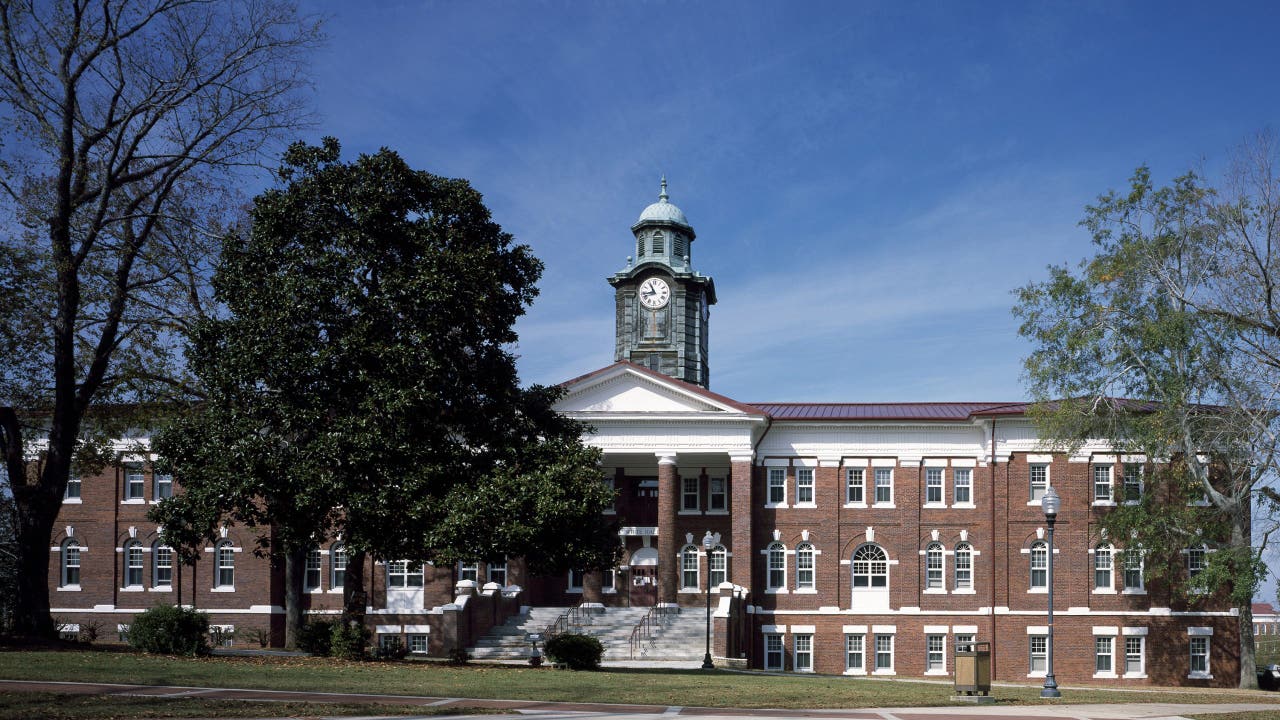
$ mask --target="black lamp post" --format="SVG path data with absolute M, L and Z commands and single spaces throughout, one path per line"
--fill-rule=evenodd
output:
M 712 659 L 711 652 L 711 557 L 712 549 L 718 545 L 721 537 L 719 533 L 713 533 L 708 530 L 703 538 L 703 544 L 707 559 L 706 628 L 706 650 L 701 669 L 713 669 L 714 665 Z
M 1048 605 L 1047 628 L 1047 661 L 1045 682 L 1040 696 L 1044 698 L 1061 698 L 1055 678 L 1053 665 L 1054 649 L 1053 588 L 1054 579 L 1053 562 L 1054 545 L 1053 541 L 1055 521 L 1062 502 L 1054 489 L 1050 486 L 1042 497 L 1041 504 L 1046 520 L 1048 529 L 1047 576 Z

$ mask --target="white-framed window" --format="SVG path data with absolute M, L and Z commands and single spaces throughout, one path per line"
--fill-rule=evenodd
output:
M 874 468 L 875 492 L 875 496 L 874 500 L 875 504 L 893 504 L 893 468 Z
M 387 561 L 387 583 L 389 588 L 402 589 L 420 588 L 424 586 L 424 569 L 422 565 L 414 567 L 406 560 Z
M 696 477 L 682 479 L 682 502 L 681 509 L 687 511 L 695 511 L 699 510 L 700 501 L 699 490 L 700 480 Z
M 814 468 L 795 468 L 796 478 L 796 500 L 797 504 L 814 504 L 815 500 L 814 477 Z
M 1029 588 L 1034 589 L 1040 589 L 1047 588 L 1048 572 L 1048 544 L 1042 541 L 1037 541 L 1030 547 L 1030 569 Z
M 69 539 L 63 543 L 61 550 L 61 588 L 80 587 L 81 546 L 77 540 Z
M 850 671 L 861 672 L 865 671 L 865 635 L 861 634 L 846 634 L 845 639 L 846 671 Z
M 941 634 L 930 634 L 926 636 L 926 673 L 936 673 L 940 674 L 946 672 L 945 651 L 945 635 Z
M 711 586 L 714 588 L 727 581 L 727 549 L 722 545 L 718 545 L 712 549 L 709 559 L 709 569 Z
M 935 542 L 928 545 L 925 552 L 926 566 L 925 590 L 944 590 L 944 555 L 943 546 L 939 543 Z
M 954 589 L 959 590 L 968 590 L 973 589 L 973 578 L 972 561 L 973 555 L 972 546 L 966 542 L 961 542 L 955 547 L 954 558 Z
M 796 590 L 815 590 L 815 549 L 812 544 L 806 542 L 797 546 L 796 553 Z
M 428 635 L 420 633 L 412 633 L 407 635 L 408 642 L 407 649 L 411 654 L 424 655 L 428 653 Z
M 458 567 L 458 581 L 466 581 L 479 582 L 479 567 L 478 562 L 459 562 Z
M 1047 489 L 1049 480 L 1048 465 L 1038 463 L 1029 465 L 1029 500 L 1032 502 L 1039 502 L 1044 495 Z
M 1110 592 L 1113 588 L 1113 546 L 1104 543 L 1097 546 L 1094 551 L 1093 564 L 1094 590 Z
M 230 541 L 223 541 L 215 546 L 215 587 L 222 588 L 233 588 L 235 583 L 235 555 L 233 546 Z
M 1111 636 L 1095 636 L 1095 674 L 1114 674 L 1114 642 L 1115 638 Z
M 157 541 L 152 547 L 153 569 L 153 587 L 160 588 L 171 587 L 173 578 L 173 550 Z
M 1144 579 L 1143 555 L 1140 550 L 1131 548 L 1124 551 L 1124 590 L 1130 592 L 1145 592 Z
M 132 539 L 124 546 L 124 587 L 131 588 L 139 588 L 143 587 L 144 569 L 144 555 L 141 542 Z
M 765 670 L 782 670 L 784 667 L 784 653 L 783 636 L 780 634 L 773 634 L 772 633 L 764 635 L 765 645 Z
M 82 495 L 82 478 L 78 477 L 69 477 L 63 499 L 68 500 L 77 501 L 81 499 Z
M 852 561 L 852 571 L 853 587 L 858 588 L 883 588 L 888 586 L 888 560 L 885 551 L 877 545 L 871 544 L 864 544 L 855 550 Z
M 607 592 L 615 591 L 615 570 L 612 568 L 601 572 L 601 579 L 602 591 Z
M 953 504 L 958 505 L 968 505 L 973 503 L 972 488 L 972 470 L 969 468 L 953 468 Z
M 1029 673 L 1033 675 L 1044 675 L 1047 671 L 1047 635 L 1029 635 Z
M 1210 648 L 1209 637 L 1201 635 L 1189 637 L 1190 663 L 1190 675 L 1194 677 L 1198 676 L 1203 677 L 1208 676 L 1210 671 Z
M 1113 502 L 1112 477 L 1113 465 L 1095 465 L 1093 468 L 1093 498 L 1095 504 L 1104 504 Z
M 894 635 L 890 634 L 877 634 L 874 636 L 875 648 L 875 671 L 881 673 L 891 673 L 894 668 Z
M 698 547 L 691 544 L 685 546 L 681 552 L 681 588 L 687 590 L 696 590 L 700 588 Z
M 1125 463 L 1123 471 L 1124 501 L 1134 503 L 1140 501 L 1143 493 L 1143 470 L 1142 465 L 1135 463 Z
M 313 546 L 308 548 L 305 561 L 304 586 L 304 590 L 309 592 L 320 590 L 321 586 L 322 570 L 322 556 L 319 547 Z
M 976 640 L 975 634 L 963 633 L 965 634 L 955 634 L 954 639 L 956 651 L 972 651 Z
M 813 634 L 795 634 L 793 637 L 793 664 L 795 672 L 813 672 L 814 668 L 813 663 Z
M 937 504 L 942 504 L 944 495 L 943 491 L 944 473 L 942 468 L 931 467 L 926 469 L 925 503 L 930 505 Z
M 769 545 L 767 549 L 767 589 L 775 589 L 786 588 L 786 550 L 783 544 L 776 542 Z
M 153 499 L 158 501 L 164 499 L 172 497 L 173 493 L 173 478 L 172 474 L 153 473 Z
M 1188 574 L 1188 578 L 1194 578 L 1200 574 L 1206 567 L 1206 552 L 1204 546 L 1194 547 L 1186 549 L 1186 558 Z
M 143 464 L 139 462 L 132 462 L 124 464 L 124 500 L 140 500 L 144 499 L 144 485 L 145 485 Z
M 568 573 L 568 590 L 574 592 L 582 592 L 585 573 L 583 570 L 575 569 L 571 569 Z
M 786 503 L 786 468 L 774 467 L 768 469 L 768 484 L 767 503 L 771 505 L 782 505 Z
M 490 583 L 496 583 L 503 587 L 507 587 L 507 560 L 499 562 L 491 562 L 487 563 L 487 581 Z
M 333 590 L 343 589 L 345 585 L 345 576 L 348 563 L 348 552 L 344 545 L 335 542 L 331 547 L 330 552 L 331 582 L 329 587 Z
M 727 510 L 727 482 L 725 478 L 709 478 L 709 504 L 708 509 L 712 511 L 723 511 Z
M 846 503 L 851 504 L 860 504 L 865 503 L 865 470 L 862 468 L 846 468 Z
M 1145 636 L 1126 636 L 1124 640 L 1125 644 L 1125 658 L 1124 675 L 1129 676 L 1145 676 Z

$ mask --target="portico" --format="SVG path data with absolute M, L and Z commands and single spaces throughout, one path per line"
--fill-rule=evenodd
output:
M 708 530 L 722 534 L 725 556 L 724 579 L 747 588 L 751 586 L 750 546 L 753 448 L 764 431 L 767 418 L 758 410 L 624 360 L 564 384 L 566 394 L 557 405 L 557 410 L 592 427 L 585 441 L 601 449 L 606 482 L 611 482 L 619 497 L 614 510 L 620 522 L 625 555 L 622 564 L 625 586 L 615 589 L 630 604 L 679 605 L 683 590 L 690 603 L 701 596 L 698 584 L 688 581 L 710 571 L 709 558 L 687 536 L 701 537 Z M 607 602 L 608 598 L 583 597 L 588 602 Z

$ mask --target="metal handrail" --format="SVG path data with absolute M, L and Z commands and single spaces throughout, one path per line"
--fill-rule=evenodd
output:
M 655 641 L 654 629 L 662 617 L 668 614 L 668 609 L 655 606 L 649 609 L 641 620 L 633 629 L 629 642 L 631 659 L 635 660 L 637 648 L 646 643 L 651 647 Z
M 584 625 L 592 625 L 591 614 L 580 607 L 572 607 L 557 617 L 555 621 L 547 626 L 543 634 L 543 638 L 549 638 L 559 634 L 570 632 L 570 628 L 580 628 Z

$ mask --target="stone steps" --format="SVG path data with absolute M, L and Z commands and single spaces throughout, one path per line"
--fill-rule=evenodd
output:
M 558 607 L 538 607 L 511 618 L 502 625 L 494 627 L 467 651 L 476 660 L 523 660 L 528 658 L 532 647 L 527 637 L 531 633 L 541 633 L 569 609 Z M 661 615 L 652 637 L 637 650 L 635 659 L 658 660 L 690 660 L 702 658 L 705 640 L 705 610 L 685 608 L 684 612 Z M 608 608 L 602 613 L 594 613 L 584 617 L 584 622 L 570 630 L 598 638 L 604 647 L 604 660 L 632 659 L 631 638 L 635 627 L 646 615 L 648 608 Z

